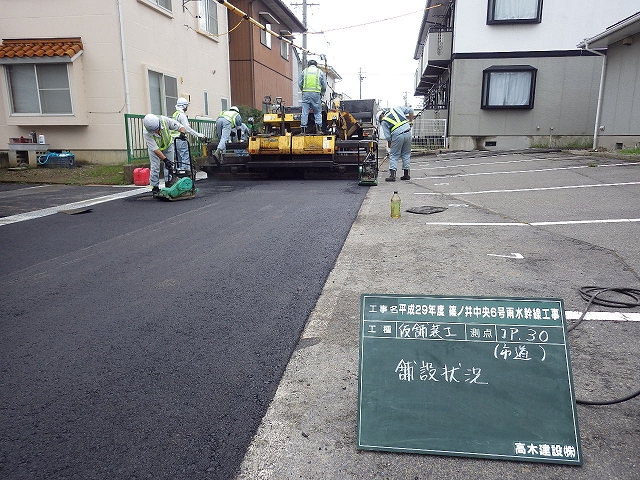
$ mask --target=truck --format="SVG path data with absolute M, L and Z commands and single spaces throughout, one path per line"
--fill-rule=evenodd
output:
M 196 159 L 197 166 L 209 176 L 221 175 L 280 176 L 298 175 L 305 178 L 332 177 L 357 177 L 360 185 L 377 185 L 378 167 L 378 134 L 375 118 L 377 103 L 375 99 L 355 100 L 332 100 L 332 109 L 323 103 L 322 120 L 322 131 L 314 131 L 313 112 L 309 112 L 308 131 L 303 133 L 301 126 L 302 106 L 286 106 L 278 96 L 262 119 L 263 126 L 260 132 L 251 131 L 246 137 L 236 136 L 234 140 L 226 145 L 226 152 L 220 161 L 212 155 L 218 145 L 214 142 L 207 145 L 203 156 Z

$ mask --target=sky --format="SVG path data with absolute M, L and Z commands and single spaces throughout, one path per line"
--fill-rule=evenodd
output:
M 421 99 L 413 97 L 415 72 L 419 62 L 413 59 L 426 0 L 397 0 L 393 2 L 373 2 L 369 0 L 307 0 L 307 49 L 314 53 L 326 55 L 327 62 L 343 79 L 335 86 L 339 93 L 344 93 L 355 99 L 377 98 L 383 107 L 405 105 L 405 94 L 407 104 L 416 108 Z M 302 0 L 282 0 L 302 23 L 303 17 Z M 297 35 L 293 42 L 302 47 L 302 35 Z

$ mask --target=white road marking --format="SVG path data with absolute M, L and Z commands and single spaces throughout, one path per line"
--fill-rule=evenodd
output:
M 480 166 L 500 164 L 504 164 L 519 163 L 527 162 L 540 161 L 544 159 L 523 159 L 521 160 L 515 160 L 495 162 L 483 162 L 466 164 L 458 165 L 446 165 L 430 166 L 423 168 L 422 167 L 412 168 L 412 170 L 434 170 L 443 169 L 462 168 Z M 420 165 L 430 165 L 429 163 Z
M 426 222 L 425 225 L 454 226 L 538 226 L 561 225 L 584 224 L 613 223 L 623 223 L 640 222 L 640 218 L 634 219 L 616 219 L 594 220 L 565 221 L 543 222 Z
M 620 183 L 598 184 L 564 186 L 552 187 L 541 187 L 522 189 L 489 190 L 483 191 L 457 192 L 414 192 L 414 195 L 432 195 L 436 196 L 453 195 L 474 195 L 492 193 L 511 193 L 526 192 L 543 191 L 556 190 L 571 189 L 586 188 L 609 187 L 620 186 L 639 185 L 640 182 L 624 182 Z
M 630 322 L 640 322 L 640 313 L 626 312 L 586 312 L 585 320 L 607 321 Z M 565 317 L 569 320 L 578 320 L 582 314 L 580 311 L 565 311 Z
M 129 190 L 116 194 L 108 195 L 86 200 L 48 208 L 0 218 L 0 226 L 18 222 L 42 217 L 54 214 L 64 210 L 69 210 L 79 208 L 84 208 L 101 203 L 147 193 L 151 193 L 150 186 L 141 187 Z M 199 170 L 196 174 L 196 180 L 207 179 L 207 174 Z M 164 179 L 159 180 L 159 188 L 164 188 Z M 41 185 L 25 188 L 41 188 L 52 185 Z M 113 188 L 132 188 L 128 185 L 122 186 L 113 186 Z
M 580 165 L 582 166 L 559 167 L 540 169 L 507 171 L 487 172 L 468 173 L 433 176 L 417 177 L 418 180 L 425 179 L 437 179 L 463 177 L 497 175 L 505 175 L 523 173 L 536 173 L 556 171 L 581 169 L 588 168 L 595 168 L 588 165 Z M 625 166 L 632 165 L 636 166 L 640 164 L 636 162 L 631 162 L 629 163 L 622 163 L 618 164 L 602 165 L 602 167 L 613 166 Z
M 63 210 L 67 210 L 79 208 L 85 208 L 94 205 L 114 200 L 142 194 L 143 193 L 150 193 L 150 189 L 147 185 L 146 187 L 138 188 L 115 194 L 98 197 L 82 201 L 47 208 L 0 218 L 0 226 L 18 222 L 42 217 L 54 214 Z
M 501 257 L 503 258 L 522 259 L 524 258 L 522 254 L 518 253 L 512 253 L 509 255 L 491 254 L 487 254 L 487 256 Z

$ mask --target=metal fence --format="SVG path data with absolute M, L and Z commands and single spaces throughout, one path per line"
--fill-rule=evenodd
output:
M 129 164 L 137 160 L 143 160 L 148 159 L 148 152 L 146 144 L 143 137 L 143 119 L 145 115 L 133 114 L 125 114 L 125 124 L 127 148 L 127 160 Z M 212 139 L 216 136 L 215 131 L 215 120 L 193 119 L 189 119 L 189 123 L 192 129 L 205 135 L 208 139 Z M 202 144 L 200 140 L 189 137 L 190 147 L 192 156 L 198 156 L 202 155 Z
M 427 119 L 420 117 L 414 118 L 412 133 L 412 149 L 419 150 L 430 150 L 447 148 L 446 133 L 446 119 Z

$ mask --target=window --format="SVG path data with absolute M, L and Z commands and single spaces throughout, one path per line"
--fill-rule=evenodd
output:
M 223 112 L 228 110 L 230 108 L 229 106 L 228 99 L 224 98 L 221 98 L 221 108 Z
M 280 51 L 281 57 L 285 59 L 285 60 L 289 60 L 289 45 L 285 40 L 281 39 L 280 40 L 280 47 L 281 45 Z
M 487 24 L 508 23 L 540 23 L 542 15 L 542 0 L 488 0 Z
M 173 77 L 149 70 L 148 72 L 151 113 L 170 116 L 175 110 L 175 105 L 178 97 L 177 78 Z
M 271 48 L 271 34 L 266 31 L 262 29 L 260 31 L 260 42 L 268 48 Z M 263 26 L 264 24 L 267 29 L 271 30 L 271 23 L 264 23 L 263 21 Z
M 46 115 L 73 114 L 69 78 L 66 62 L 65 64 L 21 64 L 7 65 L 6 68 L 9 87 L 12 114 L 33 114 Z
M 201 0 L 200 5 L 200 30 L 207 33 L 214 35 L 218 34 L 217 2 L 214 0 Z
M 204 91 L 204 114 L 205 116 L 209 116 L 209 101 L 208 92 L 206 91 Z
M 483 71 L 482 98 L 481 109 L 533 109 L 536 75 L 537 70 L 530 66 L 523 65 L 521 66 L 493 66 Z
M 149 0 L 150 2 L 163 8 L 167 10 L 172 11 L 171 0 Z

